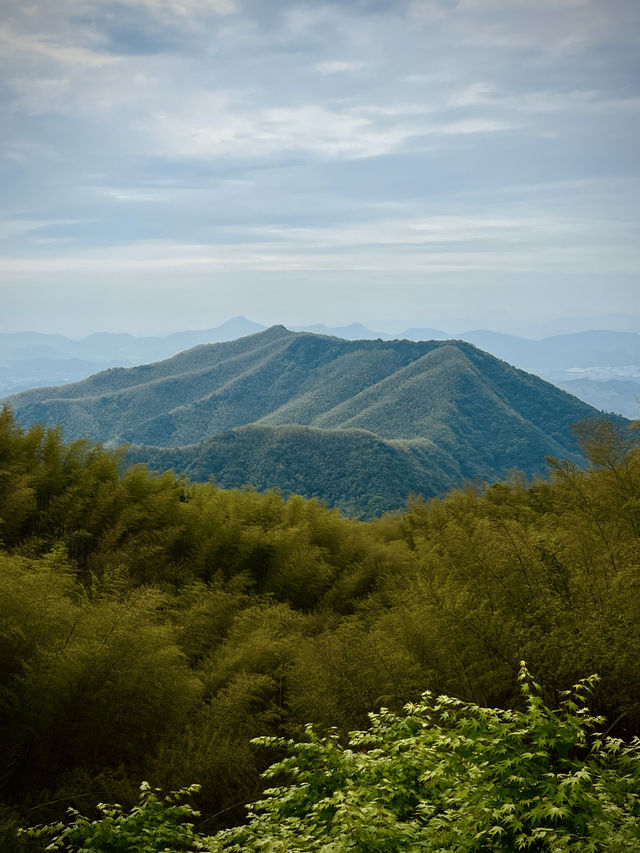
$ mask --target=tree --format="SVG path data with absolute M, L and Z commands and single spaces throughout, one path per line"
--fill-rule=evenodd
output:
M 181 801 L 198 791 L 198 786 L 192 786 L 172 793 L 162 798 L 158 789 L 153 789 L 145 782 L 141 784 L 139 804 L 125 813 L 119 805 L 98 804 L 100 817 L 92 821 L 84 817 L 77 810 L 69 809 L 71 820 L 67 825 L 59 823 L 27 830 L 25 834 L 35 839 L 45 839 L 49 842 L 46 849 L 52 851 L 99 851 L 105 853 L 157 853 L 161 851 L 196 851 L 197 838 L 192 823 L 187 819 L 197 817 L 198 813 L 188 804 Z
M 348 747 L 342 748 L 336 733 L 320 738 L 309 727 L 305 744 L 268 737 L 260 742 L 286 750 L 290 755 L 271 767 L 267 776 L 280 779 L 286 773 L 292 782 L 266 791 L 266 798 L 256 804 L 246 826 L 219 833 L 210 845 L 213 851 L 355 851 L 362 853 L 428 850 L 473 853 L 506 851 L 628 851 L 640 848 L 640 741 L 625 746 L 620 740 L 602 738 L 594 732 L 604 721 L 589 714 L 584 701 L 596 678 L 586 679 L 567 692 L 558 711 L 545 706 L 523 663 L 519 677 L 525 710 L 511 711 L 484 708 L 449 697 L 424 694 L 420 703 L 406 706 L 404 717 L 385 711 L 371 715 L 370 730 L 352 733 Z
M 349 744 L 343 748 L 336 730 L 321 738 L 309 726 L 305 743 L 270 737 L 255 741 L 289 753 L 264 774 L 282 783 L 265 791 L 264 798 L 254 805 L 247 824 L 207 838 L 193 833 L 193 825 L 180 823 L 194 812 L 165 806 L 147 787 L 143 788 L 143 804 L 125 816 L 119 808 L 101 806 L 102 817 L 93 823 L 74 812 L 70 826 L 59 824 L 27 830 L 31 836 L 52 839 L 49 849 L 109 853 L 118 851 L 201 850 L 211 853 L 235 852 L 302 853 L 309 851 L 369 853 L 396 853 L 402 851 L 469 853 L 532 851 L 539 853 L 617 853 L 640 849 L 640 740 L 628 744 L 596 733 L 604 720 L 589 713 L 585 701 L 597 678 L 586 678 L 565 694 L 558 711 L 544 705 L 538 688 L 522 663 L 519 678 L 524 709 L 508 711 L 481 707 L 455 698 L 425 693 L 419 703 L 406 706 L 404 716 L 384 710 L 370 715 L 370 729 L 351 733 Z M 129 846 L 116 846 L 126 839 Z

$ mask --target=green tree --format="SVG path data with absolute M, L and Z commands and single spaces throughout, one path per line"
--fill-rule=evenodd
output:
M 153 789 L 145 782 L 141 784 L 139 804 L 126 813 L 120 805 L 98 804 L 99 818 L 91 821 L 72 808 L 68 811 L 72 821 L 65 825 L 61 822 L 31 829 L 25 833 L 33 839 L 45 839 L 48 843 L 46 849 L 52 851 L 97 851 L 104 853 L 175 853 L 200 849 L 192 820 L 200 814 L 188 804 L 181 801 L 198 791 L 198 785 L 174 792 L 162 798 L 158 789 Z
M 99 806 L 101 816 L 93 822 L 72 811 L 70 823 L 36 827 L 26 831 L 31 837 L 49 840 L 49 850 L 105 853 L 195 850 L 237 853 L 305 853 L 309 851 L 369 853 L 420 851 L 463 853 L 512 853 L 518 851 L 548 853 L 621 853 L 640 849 L 640 740 L 627 744 L 595 733 L 604 720 L 589 713 L 585 702 L 596 677 L 587 678 L 566 693 L 558 711 L 545 706 L 523 663 L 519 678 L 524 708 L 512 711 L 485 708 L 450 697 L 425 693 L 419 703 L 407 705 L 403 716 L 384 710 L 370 715 L 370 729 L 351 733 L 348 746 L 343 747 L 336 731 L 322 738 L 308 726 L 305 743 L 277 738 L 260 738 L 257 742 L 289 753 L 264 775 L 281 783 L 254 805 L 247 824 L 206 838 L 193 830 L 193 809 L 175 804 L 180 797 L 195 791 L 191 788 L 162 800 L 144 784 L 141 804 L 126 815 L 119 806 Z
M 305 743 L 263 737 L 261 744 L 286 750 L 290 755 L 269 768 L 268 778 L 292 781 L 266 791 L 266 797 L 255 805 L 246 826 L 222 832 L 209 843 L 212 851 L 262 851 L 296 853 L 307 851 L 356 851 L 370 853 L 425 850 L 476 853 L 525 851 L 615 853 L 640 849 L 640 740 L 628 744 L 596 734 L 604 721 L 588 712 L 585 699 L 596 678 L 585 679 L 566 693 L 558 711 L 545 706 L 523 663 L 519 678 L 525 709 L 509 711 L 485 708 L 446 696 L 425 693 L 419 703 L 406 706 L 404 717 L 385 710 L 371 716 L 370 729 L 352 733 L 347 748 L 341 746 L 337 732 L 321 738 L 309 726 Z

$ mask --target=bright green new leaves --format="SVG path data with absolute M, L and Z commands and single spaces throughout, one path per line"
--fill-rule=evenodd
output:
M 198 812 L 182 801 L 200 789 L 195 785 L 167 795 L 164 799 L 160 797 L 158 789 L 153 789 L 145 781 L 141 786 L 140 802 L 126 814 L 120 805 L 99 804 L 97 808 L 100 814 L 98 819 L 90 821 L 75 810 L 69 809 L 72 820 L 69 824 L 58 823 L 26 830 L 30 838 L 48 840 L 47 851 L 77 851 L 81 853 L 96 851 L 103 853 L 175 853 L 199 849 L 192 823 L 188 819 L 198 817 Z
M 178 801 L 199 789 L 194 785 L 162 800 L 144 783 L 140 804 L 125 815 L 119 806 L 99 806 L 100 819 L 90 821 L 71 809 L 71 823 L 38 827 L 27 831 L 32 837 L 50 840 L 47 850 L 153 853 L 160 851 L 195 851 L 247 853 L 343 853 L 393 853 L 421 851 L 464 853 L 531 851 L 538 853 L 621 853 L 640 849 L 640 740 L 627 745 L 594 733 L 604 722 L 586 709 L 586 696 L 597 678 L 585 679 L 566 693 L 558 711 L 545 706 L 523 663 L 519 678 L 525 709 L 513 711 L 485 708 L 453 698 L 425 693 L 420 703 L 407 705 L 403 716 L 384 710 L 370 716 L 369 730 L 353 732 L 345 749 L 336 731 L 320 738 L 309 725 L 305 743 L 270 737 L 254 741 L 289 753 L 265 773 L 266 778 L 289 781 L 266 791 L 264 798 L 255 804 L 246 825 L 206 838 L 196 832 L 190 819 L 198 813 Z
M 321 739 L 308 727 L 306 744 L 266 737 L 259 742 L 287 751 L 290 755 L 270 768 L 266 775 L 271 778 L 289 777 L 292 783 L 268 790 L 265 798 L 256 804 L 247 826 L 221 833 L 211 842 L 212 850 L 302 853 L 308 851 L 379 853 L 402 851 L 455 851 L 467 853 L 486 851 L 570 851 L 612 853 L 640 849 L 640 740 L 626 746 L 618 740 L 600 738 L 593 732 L 604 723 L 585 708 L 585 697 L 596 678 L 584 680 L 566 695 L 558 711 L 545 706 L 523 663 L 520 672 L 521 691 L 526 703 L 525 710 L 511 711 L 484 708 L 453 698 L 425 693 L 420 703 L 407 705 L 403 717 L 384 710 L 370 716 L 370 730 L 351 733 L 348 748 L 341 747 L 336 733 Z

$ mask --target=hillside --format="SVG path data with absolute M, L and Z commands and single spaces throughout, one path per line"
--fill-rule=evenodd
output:
M 640 334 L 633 332 L 627 332 L 600 330 L 592 330 L 569 334 L 552 336 L 538 340 L 531 340 L 484 330 L 468 331 L 461 335 L 462 339 L 472 343 L 512 363 L 531 369 L 564 369 L 596 366 L 607 367 L 640 364 Z
M 330 327 L 321 324 L 292 327 L 294 331 L 328 335 L 353 341 L 367 339 L 423 341 L 457 339 L 468 342 L 493 355 L 562 388 L 595 408 L 618 413 L 628 418 L 638 418 L 640 390 L 640 335 L 636 333 L 605 331 L 587 331 L 532 340 L 485 330 L 465 331 L 454 334 L 431 328 L 410 328 L 396 335 L 381 331 L 372 331 L 358 322 L 346 326 Z M 95 333 L 81 340 L 32 332 L 0 333 L 0 397 L 30 389 L 72 383 L 112 367 L 130 367 L 169 358 L 191 347 L 232 340 L 263 331 L 265 327 L 243 317 L 235 317 L 217 327 L 196 331 L 182 331 L 162 337 L 137 337 L 131 334 Z
M 162 337 L 148 337 L 119 333 L 95 333 L 79 340 L 59 335 L 28 332 L 0 333 L 0 396 L 17 393 L 27 389 L 58 385 L 81 380 L 99 371 L 118 366 L 128 367 L 168 358 L 184 350 L 198 345 L 231 340 L 263 330 L 265 327 L 241 317 L 235 317 L 216 327 L 198 331 L 181 331 Z
M 191 446 L 178 448 L 133 446 L 127 455 L 129 462 L 146 462 L 154 470 L 174 470 L 196 481 L 207 481 L 213 478 L 220 487 L 232 489 L 250 484 L 260 491 L 277 486 L 284 496 L 295 494 L 318 498 L 350 515 L 370 517 L 405 506 L 409 494 L 420 494 L 428 497 L 443 493 L 450 483 L 463 481 L 461 469 L 452 456 L 427 439 L 404 440 L 385 440 L 365 430 L 324 430 L 303 426 L 268 427 L 260 425 L 248 425 Z
M 68 439 L 84 436 L 113 446 L 124 442 L 148 447 L 135 449 L 133 457 L 163 468 L 171 466 L 204 480 L 214 475 L 223 485 L 240 486 L 246 483 L 315 495 L 349 509 L 360 491 L 360 511 L 401 506 L 410 490 L 432 496 L 467 479 L 494 480 L 516 467 L 529 475 L 546 472 L 545 456 L 581 459 L 569 426 L 577 420 L 598 414 L 594 409 L 535 376 L 525 373 L 463 341 L 352 341 L 306 333 L 293 333 L 278 325 L 264 332 L 230 342 L 196 347 L 167 360 L 144 366 L 108 370 L 75 384 L 26 392 L 8 399 L 21 423 L 61 424 Z M 382 493 L 372 482 L 384 470 Z M 282 430 L 292 425 L 314 428 L 310 430 Z

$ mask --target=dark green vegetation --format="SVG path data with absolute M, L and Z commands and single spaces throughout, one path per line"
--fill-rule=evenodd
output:
M 583 458 L 568 426 L 577 420 L 597 414 L 594 409 L 545 382 L 460 341 L 349 341 L 276 328 L 228 343 L 197 347 L 163 362 L 134 368 L 109 370 L 77 384 L 27 392 L 10 399 L 20 423 L 62 424 L 67 438 L 84 436 L 113 445 L 126 442 L 145 446 L 132 449 L 131 458 L 164 470 L 170 467 L 204 481 L 213 476 L 224 486 L 278 487 L 284 492 L 316 496 L 352 513 L 368 515 L 403 506 L 410 491 L 432 497 L 468 479 L 491 481 L 502 478 L 515 467 L 529 475 L 547 473 L 546 455 L 582 462 Z M 291 429 L 291 424 L 313 429 Z
M 147 463 L 151 469 L 162 471 L 172 469 L 198 481 L 206 481 L 213 477 L 222 488 L 236 488 L 247 483 L 261 491 L 277 486 L 285 496 L 293 494 L 315 496 L 353 516 L 363 515 L 370 517 L 405 505 L 409 494 L 440 494 L 461 479 L 460 470 L 450 455 L 427 439 L 386 441 L 366 430 L 324 430 L 302 426 L 269 427 L 250 425 L 186 448 L 132 447 L 127 454 L 127 461 Z
M 366 523 L 347 519 L 313 501 L 189 484 L 170 474 L 152 476 L 139 467 L 120 473 L 117 457 L 81 440 L 64 445 L 58 432 L 38 427 L 23 432 L 6 409 L 0 418 L 0 793 L 4 851 L 21 850 L 14 827 L 59 819 L 69 805 L 90 813 L 98 802 L 120 802 L 126 810 L 137 798 L 140 779 L 168 790 L 200 782 L 198 832 L 205 834 L 243 819 L 243 804 L 260 796 L 260 773 L 273 759 L 248 741 L 257 735 L 301 739 L 306 723 L 343 732 L 364 726 L 369 711 L 382 705 L 396 711 L 428 689 L 488 707 L 524 708 L 516 683 L 521 658 L 540 679 L 545 700 L 557 708 L 563 691 L 588 672 L 602 675 L 590 705 L 607 717 L 607 734 L 627 738 L 640 732 L 640 452 L 637 432 L 609 422 L 586 422 L 578 437 L 592 464 L 586 472 L 568 462 L 554 463 L 552 483 L 514 479 L 484 489 L 456 491 L 428 504 L 415 500 L 406 511 Z
M 485 851 L 617 852 L 637 850 L 640 846 L 640 740 L 629 745 L 597 733 L 605 721 L 588 713 L 584 699 L 597 679 L 587 679 L 565 693 L 558 712 L 546 707 L 523 665 L 519 676 L 526 710 L 516 712 L 482 708 L 457 699 L 424 693 L 419 704 L 409 704 L 403 717 L 386 710 L 370 715 L 369 730 L 350 733 L 348 748 L 342 747 L 337 732 L 319 738 L 310 726 L 302 743 L 275 737 L 254 740 L 288 755 L 263 774 L 281 784 L 253 806 L 247 824 L 206 839 L 193 825 L 200 815 L 181 800 L 198 791 L 196 786 L 163 798 L 146 783 L 142 784 L 140 804 L 126 814 L 120 806 L 99 806 L 100 816 L 92 821 L 72 812 L 70 821 L 31 829 L 31 837 L 50 840 L 52 850 L 148 853 L 170 850 L 236 851 L 358 851 L 368 853 L 427 850 L 466 853 Z

